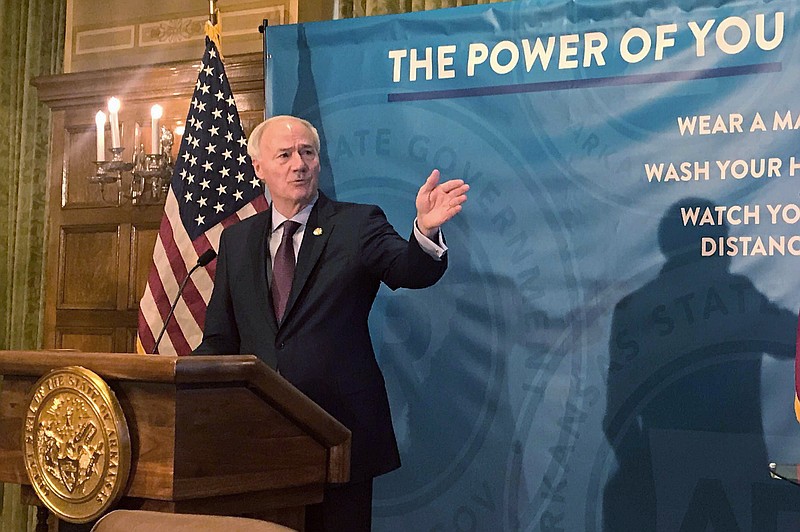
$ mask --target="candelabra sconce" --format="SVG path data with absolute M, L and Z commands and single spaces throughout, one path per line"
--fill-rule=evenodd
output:
M 112 161 L 95 161 L 96 173 L 88 178 L 89 182 L 100 185 L 101 196 L 104 202 L 116 205 L 120 205 L 129 200 L 132 205 L 150 205 L 163 203 L 170 185 L 174 164 L 171 154 L 174 138 L 171 131 L 162 126 L 160 130 L 160 153 L 145 153 L 144 146 L 140 144 L 134 151 L 132 162 L 126 162 L 121 159 L 124 148 L 110 148 L 113 155 Z M 129 171 L 131 175 L 130 185 L 127 190 L 123 190 L 123 175 Z M 106 197 L 109 185 L 115 185 L 115 195 L 114 199 Z
M 100 185 L 101 196 L 104 202 L 110 203 L 119 204 L 122 197 L 122 173 L 129 172 L 135 164 L 121 160 L 125 148 L 119 147 L 117 148 L 111 148 L 112 159 L 108 161 L 93 161 L 96 167 L 96 171 L 94 175 L 88 177 L 89 182 Z M 110 201 L 106 196 L 108 185 L 114 185 L 115 199 Z

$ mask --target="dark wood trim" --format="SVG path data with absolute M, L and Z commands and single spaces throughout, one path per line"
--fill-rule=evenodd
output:
M 148 102 L 169 97 L 190 97 L 193 93 L 200 60 L 195 61 L 159 64 L 146 67 L 131 67 L 45 76 L 35 78 L 32 84 L 38 88 L 39 99 L 53 110 L 64 110 L 77 107 L 104 107 L 108 96 L 113 94 L 129 102 Z M 225 60 L 225 70 L 235 94 L 258 91 L 263 94 L 263 62 L 261 53 L 228 56 Z

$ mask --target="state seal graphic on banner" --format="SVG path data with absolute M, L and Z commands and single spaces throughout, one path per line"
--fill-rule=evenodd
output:
M 53 512 L 63 519 L 71 522 L 84 523 L 97 518 L 119 499 L 127 482 L 131 464 L 131 448 L 128 427 L 122 410 L 112 390 L 97 374 L 79 366 L 56 369 L 45 375 L 34 385 L 27 404 L 23 435 L 23 444 L 25 465 L 30 482 L 41 501 Z

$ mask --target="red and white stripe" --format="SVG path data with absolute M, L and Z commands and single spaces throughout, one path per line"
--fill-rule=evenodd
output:
M 192 242 L 180 218 L 177 199 L 170 188 L 154 252 L 146 289 L 140 302 L 137 348 L 152 354 L 155 341 L 163 326 L 181 283 L 190 269 L 196 264 L 199 256 L 209 249 L 218 250 L 220 236 L 223 229 L 268 208 L 267 199 L 261 195 L 218 224 L 211 228 Z M 211 296 L 216 265 L 216 260 L 194 272 L 185 287 L 158 348 L 159 354 L 187 355 L 201 343 L 207 305 Z

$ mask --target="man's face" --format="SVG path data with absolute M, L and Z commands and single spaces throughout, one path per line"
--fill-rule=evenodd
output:
M 258 159 L 253 160 L 254 172 L 268 187 L 274 206 L 285 216 L 292 216 L 311 201 L 317 193 L 320 168 L 319 155 L 314 145 L 314 136 L 301 122 L 287 118 L 267 125 L 260 140 L 260 153 Z

